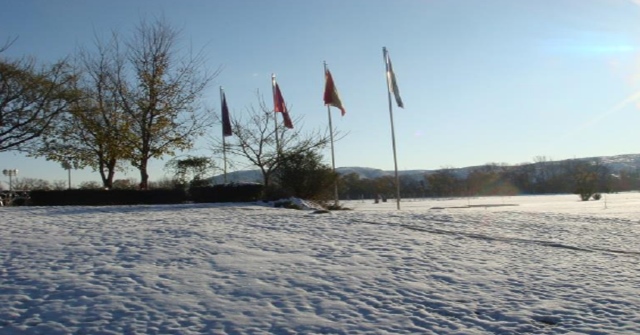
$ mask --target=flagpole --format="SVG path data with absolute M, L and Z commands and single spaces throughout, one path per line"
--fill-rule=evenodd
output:
M 331 152 L 332 164 L 332 168 L 335 176 L 336 170 L 335 165 L 334 142 L 332 120 L 330 109 L 330 105 L 326 105 L 327 109 L 329 125 L 330 135 Z M 334 183 L 334 198 L 335 200 L 334 204 L 337 208 L 339 204 L 338 186 L 338 182 L 337 177 Z M 327 65 L 326 61 L 323 62 L 324 66 L 325 79 L 326 81 L 327 69 Z
M 280 153 L 279 137 L 278 132 L 278 125 L 277 114 L 275 110 L 276 92 L 275 88 L 276 82 L 276 78 L 275 74 L 272 73 L 272 90 L 274 105 L 274 116 L 275 130 L 276 150 L 276 156 L 279 157 Z
M 227 167 L 226 146 L 226 136 L 224 132 L 224 122 L 223 120 L 222 135 L 223 152 L 224 172 L 224 184 L 227 184 Z M 223 88 L 224 87 L 220 86 L 220 94 L 221 104 L 224 103 L 224 93 Z
M 383 47 L 383 55 L 385 63 L 386 69 L 387 84 L 388 98 L 388 103 L 390 118 L 391 129 L 392 141 L 394 160 L 396 191 L 397 209 L 400 210 L 400 188 L 398 172 L 397 157 L 395 136 L 394 127 L 393 115 L 392 108 L 391 91 L 390 89 L 391 85 L 389 75 L 389 61 L 387 47 Z

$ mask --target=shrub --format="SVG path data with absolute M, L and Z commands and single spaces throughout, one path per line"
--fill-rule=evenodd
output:
M 582 201 L 587 201 L 591 198 L 591 194 L 589 193 L 579 193 L 579 196 Z
M 318 153 L 311 150 L 292 153 L 285 153 L 282 158 L 282 162 L 276 171 L 275 178 L 278 184 L 288 195 L 309 200 L 324 200 L 332 198 L 333 186 L 337 179 L 337 174 L 334 173 L 330 167 L 322 163 L 322 156 Z
M 599 193 L 594 193 L 592 197 L 594 201 L 595 200 L 600 200 L 602 195 Z
M 273 184 L 263 189 L 261 200 L 264 201 L 274 201 L 287 198 L 294 197 L 294 193 L 290 191 L 285 190 L 285 189 L 278 185 L 273 185 Z

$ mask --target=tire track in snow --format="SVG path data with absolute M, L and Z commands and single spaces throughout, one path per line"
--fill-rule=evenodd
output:
M 406 224 L 396 223 L 387 223 L 355 219 L 353 222 L 358 222 L 368 224 L 379 225 L 396 226 L 411 230 L 443 235 L 464 236 L 469 238 L 480 239 L 490 241 L 496 241 L 510 243 L 527 243 L 550 247 L 559 248 L 585 252 L 603 252 L 635 256 L 640 256 L 640 252 L 593 247 L 587 248 L 570 245 L 557 242 L 531 239 L 526 239 L 511 237 L 505 237 L 493 236 L 475 233 L 456 231 L 434 228 L 429 228 Z

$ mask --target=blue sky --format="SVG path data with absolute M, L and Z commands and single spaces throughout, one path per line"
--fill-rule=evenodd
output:
M 560 159 L 640 152 L 640 93 L 640 1 L 624 0 L 344 0 L 126 1 L 18 1 L 2 0 L 0 15 L 0 40 L 19 37 L 5 57 L 30 55 L 45 63 L 73 54 L 79 46 L 91 46 L 94 35 L 105 36 L 113 29 L 126 36 L 141 19 L 162 16 L 182 32 L 182 46 L 204 51 L 209 69 L 223 68 L 206 93 L 204 101 L 219 111 L 219 85 L 224 86 L 233 117 L 245 113 L 248 106 L 256 103 L 255 90 L 264 91 L 270 104 L 270 73 L 275 73 L 292 115 L 304 116 L 304 130 L 327 126 L 327 112 L 322 102 L 323 84 L 323 60 L 328 62 L 348 114 L 341 118 L 338 110 L 332 110 L 334 126 L 349 135 L 336 144 L 336 165 L 369 167 L 393 170 L 393 161 L 382 47 L 388 47 L 406 109 L 394 109 L 399 169 L 432 169 L 480 165 L 490 162 L 518 163 L 531 162 L 537 156 Z M 57 164 L 10 153 L 0 153 L 0 168 L 19 168 L 19 177 L 66 180 L 67 173 Z M 96 171 L 72 171 L 73 182 L 100 179 Z M 153 161 L 150 169 L 151 181 L 164 176 L 163 161 Z M 207 140 L 198 142 L 196 155 L 209 155 Z M 139 176 L 132 167 L 126 175 L 118 174 L 115 179 Z M 330 164 L 329 149 L 324 156 Z

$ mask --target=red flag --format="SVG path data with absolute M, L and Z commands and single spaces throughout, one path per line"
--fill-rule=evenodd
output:
M 224 93 L 222 93 L 222 122 L 223 136 L 233 136 L 230 120 L 228 108 L 226 100 L 226 97 Z
M 277 112 L 283 113 L 287 113 L 287 110 L 285 102 L 282 96 L 281 92 L 277 83 L 275 83 L 274 98 L 274 111 Z
M 292 129 L 293 125 L 287 110 L 286 105 L 278 85 L 279 84 L 275 83 L 274 96 L 274 111 L 282 113 L 285 127 Z
M 325 83 L 324 100 L 324 104 L 327 105 L 333 106 L 340 109 L 343 117 L 346 112 L 343 106 L 336 87 L 332 78 L 330 71 L 327 69 L 325 72 Z
M 284 121 L 284 124 L 286 128 L 293 129 L 293 124 L 291 119 L 288 113 L 286 112 L 284 113 L 282 113 Z

